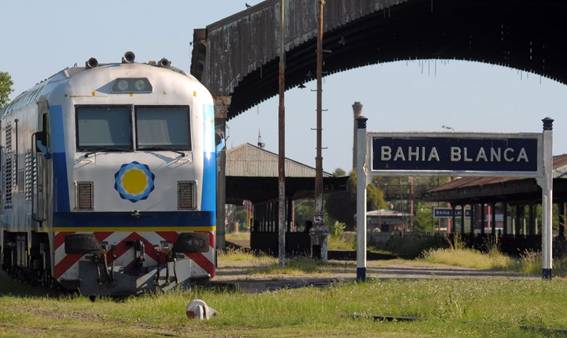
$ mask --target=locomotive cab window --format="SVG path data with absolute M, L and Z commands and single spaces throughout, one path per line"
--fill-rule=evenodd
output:
M 185 106 L 136 106 L 136 147 L 140 150 L 191 150 L 189 122 L 189 107 Z
M 76 113 L 77 141 L 77 151 L 127 151 L 132 150 L 131 121 L 131 106 L 76 106 Z

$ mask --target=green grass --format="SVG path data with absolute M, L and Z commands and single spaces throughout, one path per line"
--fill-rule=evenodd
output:
M 130 298 L 121 302 L 105 299 L 92 303 L 81 297 L 50 298 L 40 297 L 0 296 L 0 336 L 115 336 L 138 337 L 171 335 L 192 336 L 305 337 L 342 336 L 363 337 L 372 336 L 401 337 L 413 336 L 426 337 L 516 337 L 549 336 L 557 329 L 567 329 L 567 281 L 454 280 L 401 281 L 393 280 L 355 284 L 349 283 L 323 289 L 308 288 L 256 294 L 231 293 L 204 289 Z M 202 298 L 219 311 L 219 316 L 207 322 L 188 321 L 185 317 L 184 310 L 187 303 L 193 298 Z M 388 323 L 353 318 L 354 313 L 370 316 L 377 315 L 416 316 L 420 321 L 406 323 Z

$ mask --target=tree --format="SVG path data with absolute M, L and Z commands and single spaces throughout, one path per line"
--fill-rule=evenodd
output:
M 333 174 L 334 177 L 342 177 L 346 176 L 346 172 L 342 169 L 341 168 L 337 168 L 337 170 L 336 168 Z
M 416 206 L 416 215 L 414 221 L 414 230 L 420 232 L 433 232 L 435 228 L 436 221 L 432 213 L 432 208 L 430 204 L 421 202 L 418 202 Z
M 325 208 L 331 219 L 347 224 L 347 229 L 352 230 L 355 226 L 356 202 L 356 190 L 357 180 L 356 173 L 351 172 L 347 185 L 346 191 L 335 192 L 327 195 L 326 199 Z M 387 207 L 382 190 L 374 184 L 371 183 L 367 185 L 367 210 L 371 210 L 382 209 Z M 344 172 L 343 170 L 337 169 L 334 174 Z
M 302 200 L 296 201 L 295 206 L 295 220 L 296 224 L 299 229 L 304 229 L 306 221 L 313 221 L 314 213 L 314 200 L 309 199 Z
M 300 200 L 295 200 L 295 223 L 297 227 L 298 231 L 305 231 L 305 226 L 307 221 L 313 222 L 314 216 L 315 204 L 313 199 L 304 199 Z M 324 224 L 331 226 L 337 221 L 331 217 L 325 209 L 324 212 Z
M 9 95 L 10 95 L 12 91 L 12 87 L 13 83 L 10 74 L 6 72 L 0 72 L 0 109 L 4 107 L 9 101 Z
M 227 222 L 230 226 L 229 229 L 233 229 L 230 227 L 235 224 L 238 224 L 240 228 L 248 228 L 250 227 L 249 223 L 248 216 L 246 209 L 241 205 L 237 205 L 227 204 L 226 207 L 226 212 Z

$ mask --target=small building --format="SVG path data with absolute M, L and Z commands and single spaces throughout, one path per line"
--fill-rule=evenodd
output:
M 368 231 L 375 232 L 393 232 L 400 231 L 398 232 L 406 231 L 408 228 L 409 221 L 411 217 L 410 213 L 406 213 L 393 210 L 381 209 L 367 212 L 367 227 Z
M 274 254 L 278 252 L 278 155 L 261 147 L 246 143 L 227 150 L 226 163 L 226 204 L 242 205 L 245 201 L 253 206 L 253 217 L 251 231 L 251 241 L 250 245 L 252 250 L 261 251 Z M 315 173 L 315 168 L 291 159 L 285 158 L 285 184 L 286 206 L 286 251 L 292 254 L 299 254 L 309 252 L 310 248 L 310 237 L 306 231 L 299 232 L 294 219 L 294 201 L 302 199 L 314 199 Z M 329 172 L 323 172 L 324 193 L 346 190 L 348 177 L 333 177 Z

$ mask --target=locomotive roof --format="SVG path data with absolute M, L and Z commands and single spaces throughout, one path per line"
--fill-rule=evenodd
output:
M 58 72 L 36 84 L 35 86 L 21 93 L 0 111 L 0 116 L 3 116 L 22 107 L 38 101 L 41 94 L 46 86 L 51 83 L 60 80 L 68 79 L 89 69 L 85 67 L 74 66 L 72 67 L 68 67 Z M 174 66 L 162 67 L 148 63 L 133 63 L 136 65 L 142 65 L 153 66 L 162 69 L 167 69 L 180 74 L 187 76 L 187 74 Z M 99 64 L 96 68 L 102 68 L 110 66 L 132 65 L 133 64 L 113 63 L 107 63 L 103 64 Z

